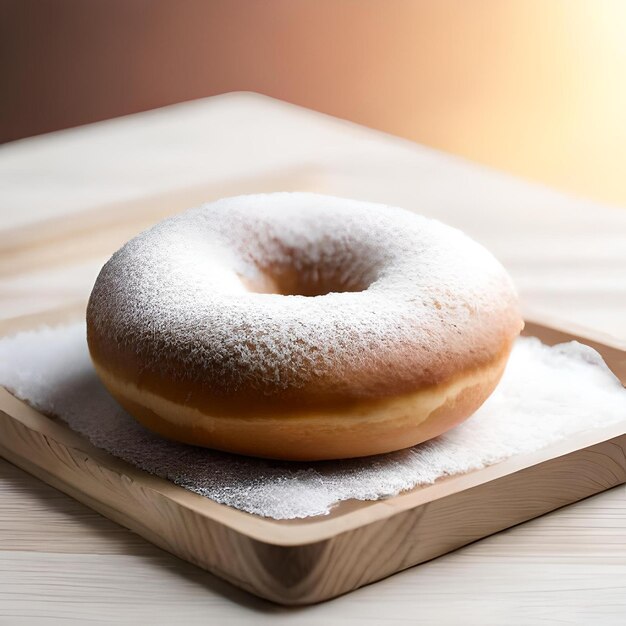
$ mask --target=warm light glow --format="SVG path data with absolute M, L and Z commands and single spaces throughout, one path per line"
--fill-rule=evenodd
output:
M 182 3 L 156 0 L 149 5 L 114 0 L 104 3 L 56 3 L 52 12 L 24 12 L 28 37 L 18 28 L 7 29 L 4 43 L 14 58 L 5 60 L 3 74 L 9 87 L 3 97 L 5 137 L 14 137 L 232 90 L 257 91 L 400 135 L 583 195 L 626 205 L 626 2 L 622 0 L 291 0 L 189 0 Z

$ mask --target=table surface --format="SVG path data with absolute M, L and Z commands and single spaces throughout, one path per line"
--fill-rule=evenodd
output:
M 85 298 L 106 255 L 99 245 L 79 260 L 60 247 L 46 262 L 28 247 L 34 233 L 49 233 L 47 247 L 54 250 L 57 229 L 79 227 L 84 216 L 129 215 L 129 223 L 150 202 L 168 213 L 226 194 L 302 189 L 405 206 L 461 228 L 493 250 L 513 275 L 526 308 L 626 339 L 626 211 L 574 198 L 402 140 L 254 94 L 238 93 L 202 100 L 0 146 L 0 318 L 7 319 L 59 307 Z M 35 621 L 169 622 L 242 624 L 251 623 L 402 623 L 535 623 L 543 619 L 571 623 L 624 623 L 626 619 L 626 487 L 621 487 L 514 528 L 330 602 L 311 607 L 286 609 L 256 598 L 168 554 L 7 463 L 0 460 L 0 622 L 14 624 Z M 85 231 L 88 241 L 98 233 Z

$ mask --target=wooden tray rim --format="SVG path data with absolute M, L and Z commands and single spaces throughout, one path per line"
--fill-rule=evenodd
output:
M 0 385 L 0 412 L 10 418 L 18 421 L 26 428 L 87 455 L 96 463 L 128 480 L 140 483 L 142 488 L 152 490 L 181 506 L 252 539 L 276 546 L 301 546 L 316 543 L 390 517 L 429 502 L 460 492 L 593 445 L 623 436 L 626 431 L 626 421 L 602 428 L 585 431 L 534 452 L 515 456 L 500 462 L 472 472 L 443 478 L 430 485 L 422 486 L 386 499 L 362 502 L 359 508 L 336 515 L 320 516 L 294 520 L 277 520 L 248 513 L 214 501 L 140 469 L 96 447 L 61 422 L 54 421 L 15 396 Z M 626 343 L 605 335 L 526 311 L 527 327 L 529 331 L 537 327 L 565 335 L 589 345 L 611 351 L 620 362 L 626 364 Z M 0 322 L 0 338 L 21 330 L 34 329 L 42 325 L 56 325 L 74 320 L 84 309 L 84 302 L 73 306 Z

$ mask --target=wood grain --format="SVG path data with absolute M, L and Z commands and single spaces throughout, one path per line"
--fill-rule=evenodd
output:
M 115 247 L 114 237 L 99 239 L 99 229 L 115 232 L 117 219 L 142 226 L 144 207 L 163 195 L 173 210 L 220 194 L 267 190 L 303 189 L 405 206 L 463 229 L 491 249 L 512 273 L 529 314 L 550 321 L 550 317 L 601 331 L 619 348 L 626 339 L 626 212 L 554 192 L 401 140 L 253 94 L 232 94 L 4 146 L 0 154 L 0 319 L 13 318 L 16 326 L 35 323 L 40 312 L 83 303 L 103 262 Z M 622 486 L 495 535 L 337 599 L 303 609 L 285 609 L 252 596 L 163 551 L 83 505 L 0 459 L 0 623 L 18 624 L 36 621 L 169 624 L 175 622 L 339 624 L 385 623 L 490 624 L 539 622 L 623 624 L 626 618 L 626 488 Z M 94 247 L 73 241 L 74 222 L 82 228 L 77 237 L 94 237 Z M 99 223 L 96 229 L 81 221 L 83 214 Z M 64 233 L 57 239 L 48 237 L 47 228 Z M 121 223 L 118 238 L 131 231 Z M 204 194 L 186 196 L 188 188 Z
M 46 417 L 0 388 L 0 454 L 11 462 L 168 551 L 211 572 L 241 588 L 278 603 L 294 605 L 314 603 L 332 598 L 537 516 L 626 482 L 626 436 L 623 424 L 596 431 L 582 433 L 536 453 L 522 455 L 469 474 L 447 478 L 384 501 L 338 504 L 330 516 L 283 522 L 250 515 L 213 502 L 135 468 L 93 447 L 63 424 Z M 626 381 L 626 352 L 595 341 L 595 347 L 610 361 L 615 373 Z M 526 330 L 545 340 L 581 340 L 585 338 L 532 322 Z M 28 322 L 53 324 L 64 318 L 62 312 Z M 5 323 L 4 333 L 14 330 L 23 320 Z

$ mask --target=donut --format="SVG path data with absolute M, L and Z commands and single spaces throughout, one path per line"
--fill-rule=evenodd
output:
M 513 342 L 523 326 L 515 290 L 505 270 L 487 250 L 456 229 L 400 208 L 309 193 L 273 193 L 227 198 L 192 209 L 157 224 L 123 245 L 100 270 L 87 306 L 87 339 L 95 371 L 111 394 L 144 426 L 166 438 L 232 453 L 286 460 L 319 460 L 368 456 L 406 448 L 437 436 L 469 417 L 493 391 L 503 373 Z

